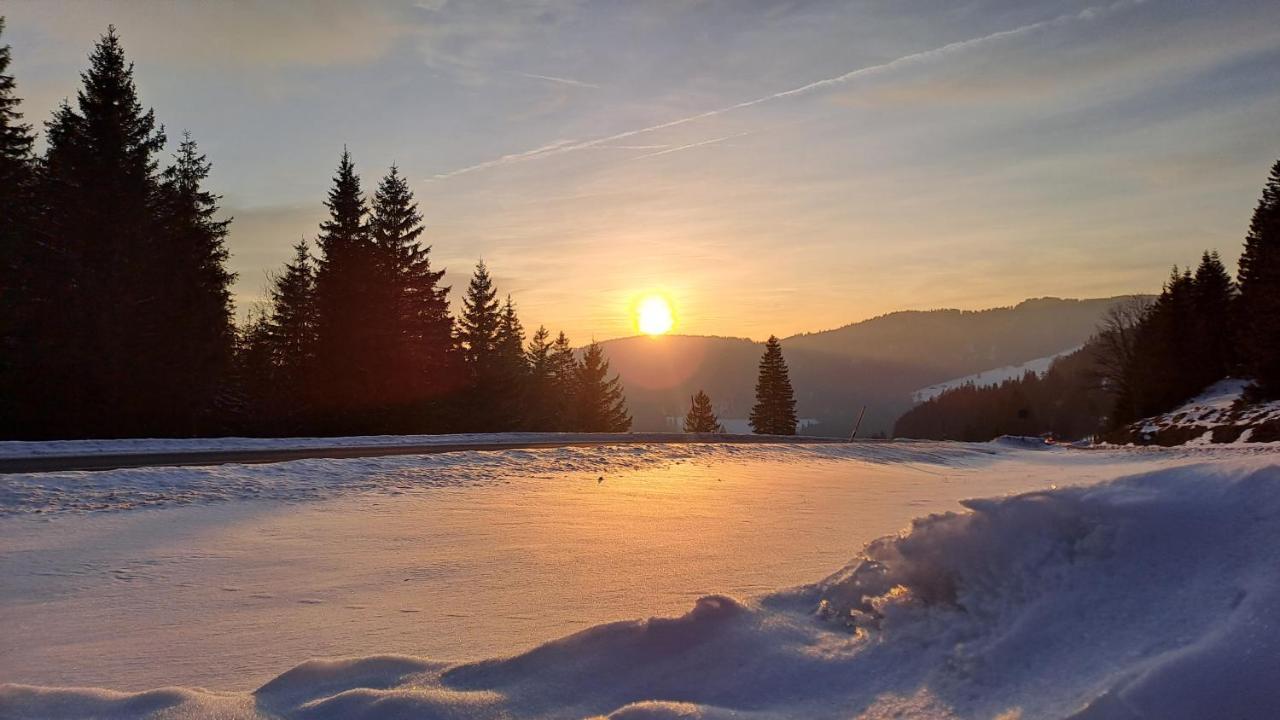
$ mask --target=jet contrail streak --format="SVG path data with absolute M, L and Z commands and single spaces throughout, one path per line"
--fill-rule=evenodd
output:
M 816 81 L 791 89 L 665 122 L 604 137 L 579 142 L 561 141 L 526 152 L 510 154 L 498 158 L 437 175 L 431 179 L 444 179 L 502 165 L 548 157 L 590 148 L 643 134 L 671 128 L 785 98 L 801 95 L 832 86 L 845 84 L 861 78 L 875 75 L 898 68 L 931 61 L 944 56 L 1045 29 L 1075 22 L 1090 21 L 1143 3 L 1147 0 L 1121 0 L 1110 5 L 1089 7 L 1076 13 L 1066 14 L 1053 18 L 903 56 L 887 62 L 854 70 L 841 75 Z M 696 143 L 642 156 L 649 157 L 726 139 Z

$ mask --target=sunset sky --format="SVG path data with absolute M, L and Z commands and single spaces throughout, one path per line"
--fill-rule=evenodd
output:
M 548 0 L 504 3 L 425 0 L 381 3 L 5 2 L 0 8 L 27 119 L 40 126 L 61 98 L 74 96 L 88 51 L 109 22 L 117 24 L 145 103 L 154 108 L 173 140 L 188 128 L 215 165 L 211 185 L 234 220 L 230 240 L 241 312 L 262 297 L 267 272 L 283 264 L 299 237 L 315 238 L 325 193 L 345 143 L 370 190 L 393 161 L 413 181 L 436 264 L 448 268 L 455 301 L 476 259 L 483 257 L 530 327 L 565 329 L 576 342 L 636 333 L 628 309 L 647 291 L 663 291 L 675 302 L 676 332 L 763 337 L 823 329 L 898 309 L 993 307 L 1040 295 L 1083 297 L 1157 290 L 1172 263 L 1192 263 L 1204 248 L 1219 248 L 1232 267 L 1268 168 L 1280 152 L 1280 2 L 1053 2 L 1026 0 L 831 2 L 580 2 Z

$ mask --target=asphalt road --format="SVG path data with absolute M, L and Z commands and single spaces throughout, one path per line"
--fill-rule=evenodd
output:
M 686 436 L 637 434 L 634 438 L 613 436 L 596 440 L 490 443 L 464 442 L 409 445 L 358 446 L 282 449 L 189 451 L 181 452 L 63 455 L 56 454 L 24 457 L 0 458 L 0 474 L 70 471 L 101 471 L 125 468 L 271 463 L 314 458 L 351 458 L 435 454 L 468 451 L 482 451 L 639 444 L 716 443 L 750 444 L 755 443 L 834 443 L 843 441 L 838 439 L 802 436 L 787 437 L 744 435 Z

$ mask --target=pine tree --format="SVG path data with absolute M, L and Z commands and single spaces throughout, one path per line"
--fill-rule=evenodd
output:
M 1180 270 L 1175 265 L 1160 295 L 1136 328 L 1133 351 L 1124 372 L 1127 395 L 1113 413 L 1113 423 L 1117 426 L 1170 409 L 1200 390 L 1195 358 L 1197 317 L 1195 299 L 1195 281 L 1189 270 Z
M 533 431 L 549 431 L 558 429 L 558 397 L 553 346 L 549 332 L 544 326 L 540 326 L 531 338 L 525 351 L 526 365 L 528 370 L 524 393 L 524 428 Z
M 565 333 L 561 330 L 553 344 L 551 352 L 551 369 L 554 391 L 553 414 L 556 419 L 553 429 L 560 431 L 572 431 L 576 429 L 576 422 L 574 418 L 579 362 Z
M 282 273 L 274 277 L 270 291 L 270 314 L 261 330 L 267 345 L 272 371 L 268 402 L 269 414 L 279 418 L 287 430 L 298 432 L 307 426 L 314 400 L 311 394 L 314 377 L 318 330 L 317 310 L 315 299 L 315 272 L 307 243 L 303 240 L 294 246 L 295 254 Z
M 1253 392 L 1258 398 L 1280 398 L 1280 160 L 1272 166 L 1270 174 L 1252 218 L 1244 249 L 1239 262 L 1239 324 L 1244 365 L 1255 381 Z
M 235 390 L 233 396 L 237 404 L 232 414 L 237 432 L 255 435 L 274 435 L 295 434 L 305 429 L 289 425 L 279 407 L 280 390 L 278 369 L 274 363 L 270 321 L 265 311 L 250 310 L 246 322 L 237 329 L 233 376 Z
M 317 241 L 321 254 L 316 272 L 317 341 L 315 395 L 327 430 L 331 432 L 357 431 L 369 425 L 371 408 L 376 403 L 374 372 L 365 352 L 376 343 L 377 324 L 370 319 L 372 278 L 377 259 L 369 235 L 365 199 L 349 152 L 345 148 L 326 202 L 330 217 L 322 223 Z
M 593 341 L 584 351 L 582 360 L 577 367 L 574 394 L 573 416 L 574 430 L 581 432 L 625 432 L 630 429 L 632 420 L 627 412 L 624 391 L 617 376 L 608 377 L 609 365 L 599 344 Z
M 21 100 L 16 94 L 16 84 L 14 76 L 8 73 L 11 57 L 10 45 L 0 45 L 0 251 L 1 273 L 0 280 L 4 281 L 0 289 L 5 299 L 17 299 L 8 293 L 12 290 L 11 268 L 18 258 L 11 255 L 18 242 L 18 234 L 26 223 L 28 207 L 32 199 L 30 194 L 34 170 L 32 152 L 34 137 L 30 125 L 23 122 L 23 113 L 19 111 Z M 4 18 L 0 16 L 0 38 L 4 30 Z
M 458 322 L 458 338 L 467 374 L 468 387 L 464 426 L 469 430 L 491 431 L 502 423 L 500 400 L 500 363 L 498 349 L 502 320 L 502 314 L 491 278 L 484 262 L 479 261 L 463 299 L 463 310 Z
M 500 312 L 495 289 L 485 264 L 482 260 L 478 262 L 463 299 L 463 311 L 458 323 L 458 338 L 462 346 L 462 353 L 468 367 L 474 372 L 491 363 L 496 352 L 500 320 Z
M 1193 302 L 1195 307 L 1194 344 L 1200 350 L 1190 356 L 1194 366 L 1195 384 L 1204 387 L 1228 375 L 1236 365 L 1234 314 L 1235 283 L 1223 265 L 1217 252 L 1205 251 L 1193 278 Z
M 775 336 L 771 336 L 766 343 L 766 348 L 759 365 L 759 375 L 756 387 L 756 403 L 750 412 L 749 421 L 754 432 L 758 434 L 787 435 L 796 435 L 797 422 L 793 389 L 789 378 L 788 369 L 782 354 L 780 342 Z
M 167 339 L 170 299 L 164 291 L 171 268 L 155 259 L 166 256 L 156 158 L 166 141 L 150 110 L 144 112 L 119 39 L 112 26 L 94 47 L 75 109 L 64 103 L 47 126 L 47 147 L 41 175 L 41 255 L 31 259 L 32 283 L 27 287 L 34 308 L 32 353 L 42 361 L 30 383 L 43 389 L 29 417 L 37 433 L 65 436 L 110 436 L 175 433 L 168 421 L 169 403 L 182 391 L 172 370 L 173 348 Z
M 501 311 L 495 349 L 496 357 L 495 386 L 494 390 L 498 405 L 496 431 L 505 431 L 521 428 L 524 424 L 524 394 L 529 370 L 524 351 L 524 334 L 523 327 L 518 318 L 512 298 L 508 295 Z
M 9 45 L 0 45 L 0 399 L 0 435 L 10 437 L 22 430 L 24 410 L 17 402 L 30 386 L 24 379 L 32 367 L 38 364 L 38 359 L 32 356 L 30 290 L 27 270 L 37 247 L 31 225 L 31 214 L 35 198 L 33 193 L 34 165 L 32 154 L 34 136 L 29 125 L 23 123 L 14 76 L 8 73 L 11 57 Z M 0 16 L 0 37 L 4 36 L 4 18 Z
M 161 260 L 168 267 L 166 295 L 169 299 L 166 344 L 173 349 L 169 356 L 174 386 L 181 392 L 170 399 L 175 422 L 189 434 L 199 434 L 215 418 L 218 395 L 227 389 L 227 381 L 232 368 L 235 338 L 230 286 L 235 276 L 224 268 L 229 255 L 225 245 L 230 220 L 217 220 L 219 197 L 203 188 L 211 165 L 185 132 L 174 163 L 163 175 L 165 255 Z
M 691 406 L 685 418 L 683 428 L 686 433 L 724 433 L 725 430 L 713 410 L 711 399 L 704 391 L 700 390 L 691 399 Z
M 23 114 L 20 110 L 21 100 L 16 94 L 16 80 L 8 71 L 11 60 L 10 45 L 0 45 L 0 251 L 7 251 L 14 247 L 17 233 L 23 224 L 17 221 L 25 216 L 30 197 L 32 177 L 34 169 L 32 153 L 34 138 L 30 125 L 23 122 Z M 4 30 L 4 18 L 0 16 L 0 38 Z M 11 260 L 6 254 L 4 260 Z
M 405 432 L 433 429 L 439 423 L 440 401 L 454 386 L 451 349 L 453 325 L 448 306 L 448 287 L 439 285 L 445 272 L 432 270 L 428 247 L 421 246 L 418 240 L 423 231 L 422 218 L 407 181 L 393 165 L 381 182 L 372 202 L 369 226 L 377 260 L 372 292 L 373 311 L 369 320 L 376 325 L 376 345 L 368 354 L 377 365 L 376 377 L 380 385 L 378 394 L 380 404 L 400 406 L 390 429 Z

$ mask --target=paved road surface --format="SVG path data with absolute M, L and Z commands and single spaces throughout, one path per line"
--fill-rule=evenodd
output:
M 438 443 L 411 445 L 381 445 L 281 449 L 213 450 L 174 452 L 68 455 L 55 454 L 29 457 L 0 458 L 0 474 L 70 471 L 99 471 L 134 467 L 219 465 L 233 463 L 270 463 L 313 458 L 351 458 L 408 455 L 420 455 L 467 451 L 481 451 L 611 445 L 671 443 L 824 443 L 843 442 L 839 439 L 801 436 L 787 437 L 743 435 L 690 436 L 654 435 L 637 434 L 633 437 L 610 437 L 594 440 Z

